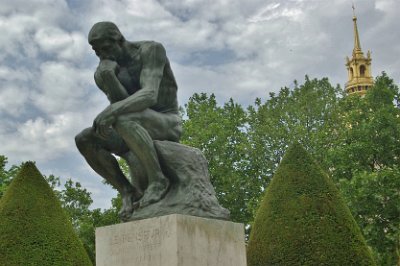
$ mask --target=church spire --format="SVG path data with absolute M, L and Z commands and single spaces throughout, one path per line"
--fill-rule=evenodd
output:
M 357 24 L 357 18 L 355 14 L 355 11 L 354 2 L 352 6 L 353 11 L 353 15 L 354 33 L 354 46 L 353 53 L 356 54 L 362 54 L 362 53 L 359 36 Z
M 371 75 L 371 54 L 368 50 L 367 57 L 365 57 L 361 49 L 359 34 L 357 24 L 357 18 L 355 14 L 355 9 L 354 4 L 352 5 L 353 11 L 354 40 L 354 46 L 352 56 L 352 58 L 346 57 L 346 65 L 348 72 L 348 81 L 345 86 L 346 92 L 349 94 L 364 95 L 368 89 L 372 88 L 373 82 L 373 78 Z

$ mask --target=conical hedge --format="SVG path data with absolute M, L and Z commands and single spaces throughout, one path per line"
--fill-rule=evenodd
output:
M 32 162 L 28 162 L 23 164 L 19 173 L 12 182 L 0 202 L 0 265 L 11 266 L 37 265 L 43 266 L 68 265 L 75 266 L 92 265 L 82 244 L 76 235 L 70 222 L 61 207 L 60 203 L 43 177 Z
M 283 266 L 300 265 L 358 266 L 369 265 L 375 265 L 370 252 L 360 230 L 335 185 L 313 160 L 300 144 L 294 144 L 288 149 L 277 170 L 267 190 L 257 214 L 250 236 L 247 253 L 248 261 L 248 266 L 259 266 L 278 265 Z

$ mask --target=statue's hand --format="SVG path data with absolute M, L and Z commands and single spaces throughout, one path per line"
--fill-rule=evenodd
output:
M 110 74 L 115 74 L 117 71 L 119 67 L 117 63 L 117 62 L 108 59 L 105 59 L 101 60 L 98 67 L 97 68 L 96 72 L 98 72 L 104 79 L 104 76 L 106 76 Z
M 114 124 L 116 119 L 115 116 L 112 111 L 112 105 L 110 105 L 101 112 L 95 119 L 93 123 L 93 127 L 96 133 L 100 135 L 101 137 L 106 138 L 109 134 L 110 131 L 110 127 Z

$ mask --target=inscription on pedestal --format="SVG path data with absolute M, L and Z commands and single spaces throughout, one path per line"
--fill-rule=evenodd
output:
M 142 265 L 161 266 L 162 253 L 160 250 L 163 242 L 168 242 L 171 234 L 169 229 L 165 225 L 165 221 L 163 226 L 160 219 L 152 219 L 152 222 L 146 222 L 140 221 L 132 223 L 127 223 L 118 225 L 118 230 L 116 230 L 111 226 L 98 229 L 96 233 L 96 252 L 106 252 L 109 256 L 106 258 L 107 262 L 97 262 L 96 265 Z M 106 234 L 103 229 L 109 229 Z M 99 242 L 100 238 L 102 243 Z M 107 249 L 106 251 L 102 249 Z
M 243 225 L 230 222 L 180 215 L 169 215 L 160 217 L 99 228 L 96 231 L 96 265 L 101 266 L 132 266 L 137 265 L 146 266 L 246 266 Z

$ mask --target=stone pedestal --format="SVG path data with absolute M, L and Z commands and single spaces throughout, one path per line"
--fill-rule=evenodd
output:
M 164 216 L 98 228 L 96 232 L 96 266 L 103 266 L 184 266 L 246 266 L 246 257 L 243 225 L 231 222 L 176 214 Z

